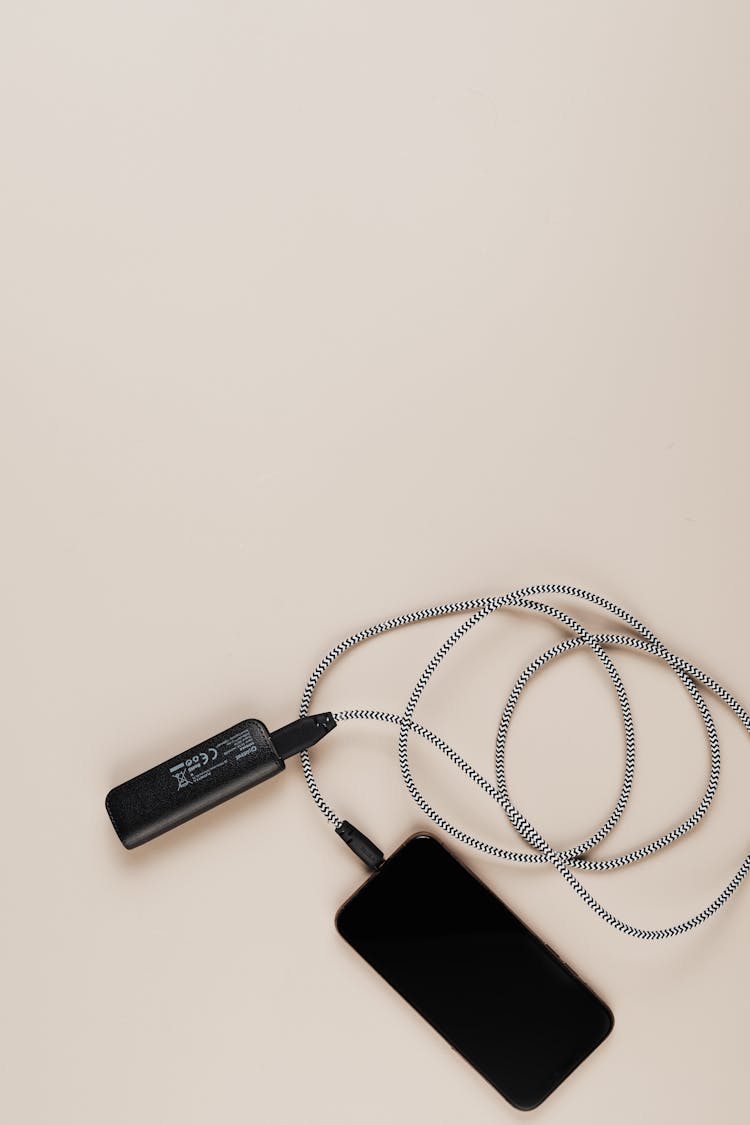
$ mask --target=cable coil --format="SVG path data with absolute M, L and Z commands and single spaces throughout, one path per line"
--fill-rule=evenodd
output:
M 365 640 L 403 626 L 443 616 L 469 614 L 438 649 L 421 674 L 401 715 L 369 709 L 352 709 L 334 712 L 335 721 L 368 720 L 398 725 L 398 756 L 402 777 L 410 795 L 422 811 L 448 835 L 484 853 L 516 863 L 550 863 L 581 898 L 602 919 L 624 934 L 650 941 L 673 937 L 699 926 L 724 906 L 750 869 L 749 854 L 726 886 L 708 906 L 687 920 L 661 929 L 642 929 L 616 917 L 591 894 L 573 871 L 604 871 L 626 866 L 654 854 L 694 828 L 706 813 L 715 794 L 720 774 L 720 748 L 712 715 L 697 685 L 707 689 L 728 706 L 750 734 L 750 714 L 717 681 L 668 649 L 650 629 L 625 610 L 599 595 L 564 584 L 538 584 L 500 596 L 471 599 L 405 614 L 354 634 L 330 650 L 311 674 L 301 699 L 300 716 L 307 716 L 314 692 L 322 676 L 340 656 Z M 505 775 L 505 749 L 512 716 L 525 687 L 538 671 L 557 657 L 586 645 L 604 665 L 617 695 L 625 733 L 625 768 L 620 792 L 613 810 L 595 833 L 575 846 L 558 852 L 510 800 Z M 694 811 L 683 822 L 652 841 L 630 852 L 604 859 L 593 859 L 587 854 L 607 837 L 623 815 L 631 792 L 635 766 L 635 735 L 629 700 L 618 671 L 606 649 L 623 646 L 656 656 L 672 668 L 696 705 L 705 727 L 710 753 L 710 771 L 706 790 Z M 500 720 L 495 748 L 495 785 L 482 776 L 446 742 L 414 719 L 415 710 L 430 678 L 453 647 L 485 617 L 506 607 L 519 607 L 549 616 L 565 625 L 573 634 L 544 652 L 523 670 L 510 692 Z M 414 732 L 436 747 L 502 808 L 508 820 L 532 850 L 516 851 L 478 839 L 453 825 L 428 803 L 414 781 L 409 760 L 409 733 Z M 623 622 L 633 633 L 592 633 L 558 607 L 534 599 L 540 596 L 574 598 L 593 604 Z M 338 828 L 343 822 L 323 798 L 312 770 L 309 752 L 300 755 L 306 783 L 317 806 L 331 824 Z

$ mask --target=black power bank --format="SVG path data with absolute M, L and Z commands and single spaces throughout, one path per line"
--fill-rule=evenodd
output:
M 326 712 L 298 719 L 271 733 L 260 719 L 246 719 L 206 740 L 113 788 L 106 797 L 105 805 L 115 831 L 125 848 L 132 849 L 282 772 L 287 758 L 318 743 L 336 724 L 332 713 Z
M 613 1025 L 612 1013 L 593 991 L 504 905 L 499 899 L 431 835 L 417 835 L 401 846 L 339 910 L 335 925 L 346 941 L 490 1083 L 517 1109 L 534 1109 L 607 1037 Z

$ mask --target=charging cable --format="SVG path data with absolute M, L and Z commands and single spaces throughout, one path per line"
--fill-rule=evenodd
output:
M 331 649 L 313 671 L 302 695 L 300 717 L 307 717 L 314 692 L 324 674 L 340 656 L 364 641 L 397 628 L 434 618 L 469 614 L 438 649 L 424 669 L 412 691 L 402 716 L 372 709 L 350 709 L 332 713 L 337 724 L 355 719 L 387 723 L 398 727 L 398 758 L 403 781 L 418 807 L 447 834 L 480 852 L 516 863 L 549 863 L 600 918 L 622 933 L 645 940 L 659 940 L 676 936 L 699 926 L 725 905 L 750 868 L 749 854 L 719 895 L 697 914 L 677 924 L 659 929 L 642 929 L 615 916 L 590 893 L 574 872 L 605 871 L 623 867 L 649 857 L 691 831 L 707 812 L 717 788 L 720 771 L 720 749 L 714 721 L 699 687 L 707 690 L 728 706 L 750 734 L 750 714 L 719 683 L 685 659 L 673 654 L 653 632 L 630 613 L 601 596 L 564 584 L 539 584 L 500 596 L 472 599 L 408 613 L 355 633 Z M 534 674 L 555 659 L 584 645 L 604 664 L 617 696 L 625 734 L 625 766 L 619 796 L 609 816 L 591 836 L 570 848 L 558 852 L 510 799 L 505 776 L 505 751 L 510 724 L 519 699 Z M 635 736 L 629 700 L 620 676 L 607 650 L 620 646 L 658 657 L 672 669 L 697 707 L 705 728 L 710 756 L 709 778 L 704 794 L 689 817 L 654 840 L 626 853 L 600 859 L 590 857 L 592 850 L 601 844 L 620 820 L 631 794 L 635 765 Z M 495 746 L 495 782 L 490 782 L 445 741 L 414 718 L 415 711 L 430 678 L 454 646 L 488 615 L 507 607 L 522 608 L 548 616 L 566 626 L 571 635 L 533 660 L 516 679 L 502 713 Z M 455 826 L 430 804 L 416 785 L 409 762 L 409 737 L 413 732 L 429 742 L 497 803 L 530 850 L 516 851 L 484 841 Z M 374 871 L 383 861 L 383 854 L 365 835 L 340 816 L 326 803 L 315 778 L 307 748 L 300 753 L 305 779 L 316 806 L 355 853 Z M 631 632 L 592 633 L 563 610 L 535 598 L 558 596 L 577 599 L 593 604 L 624 623 Z

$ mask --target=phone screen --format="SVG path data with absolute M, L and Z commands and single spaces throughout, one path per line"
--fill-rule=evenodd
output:
M 335 925 L 346 941 L 517 1109 L 530 1109 L 540 1104 L 606 1037 L 614 1024 L 609 1008 L 476 877 L 433 837 L 420 834 L 408 840 L 339 910 Z

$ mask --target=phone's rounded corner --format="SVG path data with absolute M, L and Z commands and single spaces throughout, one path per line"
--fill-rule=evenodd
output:
M 337 934 L 345 941 L 351 945 L 351 934 L 346 922 L 349 910 L 357 898 L 363 887 L 360 887 L 355 890 L 338 908 L 335 912 L 333 919 L 334 928 Z
M 430 833 L 421 829 L 407 837 L 399 847 L 398 851 L 403 850 L 406 846 L 427 844 L 431 846 L 436 845 L 441 848 L 444 847 L 439 839 Z
M 501 1095 L 514 1110 L 524 1113 L 529 1113 L 539 1108 L 548 1098 L 553 1091 L 549 1091 L 541 1098 L 533 1103 L 527 1104 L 522 1104 L 515 1102 L 509 1098 L 507 1094 L 501 1092 Z
M 335 930 L 340 936 L 344 937 L 341 925 L 341 917 L 348 903 L 345 902 L 339 906 L 334 915 L 333 922 Z

